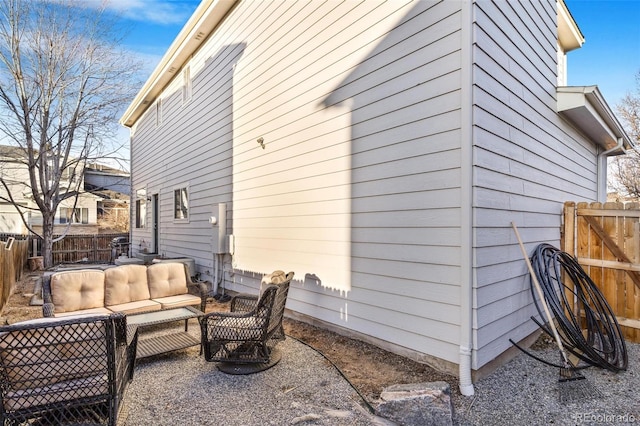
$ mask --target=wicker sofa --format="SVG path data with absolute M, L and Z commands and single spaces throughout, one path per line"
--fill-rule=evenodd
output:
M 121 403 L 128 384 L 133 378 L 137 344 L 137 330 L 127 333 L 126 317 L 121 312 L 108 315 L 78 315 L 61 318 L 43 318 L 21 322 L 0 328 L 0 425 L 36 424 L 43 426 L 57 426 L 63 424 L 95 424 L 97 420 L 101 424 L 116 425 Z
M 207 282 L 191 282 L 186 264 L 177 263 L 159 263 L 148 266 L 140 265 L 123 265 L 104 270 L 92 269 L 73 270 L 57 272 L 43 278 L 43 316 L 48 317 L 61 317 L 80 314 L 107 314 L 118 312 L 129 315 L 187 306 L 195 306 L 204 311 L 209 286 Z

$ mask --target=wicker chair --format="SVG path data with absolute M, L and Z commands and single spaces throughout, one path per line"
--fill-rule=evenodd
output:
M 1 397 L 0 425 L 35 424 L 40 425 L 87 424 L 102 424 L 115 425 L 126 387 L 133 377 L 137 340 L 137 331 L 131 330 L 127 339 L 126 318 L 122 313 L 109 315 L 82 315 L 64 318 L 46 318 L 22 322 L 0 328 L 0 393 Z
M 290 283 L 294 275 L 293 271 L 285 275 L 278 271 L 270 276 L 282 277 L 266 283 L 259 296 L 243 294 L 235 296 L 231 301 L 230 312 L 215 312 L 209 313 L 200 318 L 202 341 L 206 361 L 221 362 L 218 367 L 221 371 L 232 374 L 249 374 L 268 369 L 278 363 L 281 358 L 280 352 L 276 350 L 277 343 L 285 339 L 282 323 Z

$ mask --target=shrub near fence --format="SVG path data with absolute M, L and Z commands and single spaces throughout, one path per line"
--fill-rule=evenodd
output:
M 28 255 L 28 247 L 29 249 L 28 239 L 14 241 L 10 250 L 6 250 L 4 243 L 0 244 L 0 310 L 4 307 L 17 281 L 21 279 Z M 6 241 L 5 237 L 2 241 Z

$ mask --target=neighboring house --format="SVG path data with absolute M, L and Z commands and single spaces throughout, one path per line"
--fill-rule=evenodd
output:
M 42 217 L 38 210 L 30 210 L 37 207 L 32 198 L 31 190 L 28 185 L 29 175 L 27 167 L 24 163 L 24 151 L 19 148 L 8 146 L 0 146 L 0 172 L 10 188 L 16 204 L 24 206 L 23 211 L 29 225 L 37 232 L 41 232 Z M 107 205 L 115 204 L 107 200 L 114 195 L 102 195 L 88 191 L 81 193 L 75 206 L 73 198 L 63 201 L 59 206 L 54 225 L 54 234 L 63 233 L 67 228 L 67 224 L 70 224 L 69 234 L 91 234 L 99 232 L 98 223 L 98 212 L 105 200 Z M 0 232 L 27 234 L 28 230 L 21 219 L 19 214 L 13 204 L 4 200 L 0 199 Z M 60 183 L 62 188 L 74 182 L 79 177 L 64 175 Z M 121 171 L 117 176 L 118 184 L 115 188 L 120 190 L 123 177 Z M 0 197 L 7 198 L 7 190 L 0 185 Z M 117 201 L 117 206 L 128 205 L 128 201 Z M 85 187 L 85 182 L 81 182 L 81 188 Z M 126 182 L 130 178 L 126 174 Z M 130 194 L 128 189 L 125 194 Z M 123 214 L 128 214 L 128 209 Z
M 131 194 L 130 173 L 101 164 L 90 164 L 85 168 L 84 183 L 85 190 L 101 198 L 97 205 L 97 211 L 98 225 L 102 228 L 107 228 L 116 231 L 127 231 L 128 227 L 130 214 L 129 203 Z
M 605 200 L 606 156 L 622 154 L 632 145 L 596 86 L 566 87 L 566 53 L 582 45 L 583 37 L 562 1 L 508 2 L 504 1 L 274 2 L 203 0 L 120 121 L 131 129 L 132 245 L 168 256 L 192 256 L 203 278 L 221 279 L 228 290 L 257 292 L 261 275 L 279 269 L 296 271 L 287 306 L 293 316 L 352 334 L 384 348 L 460 375 L 462 393 L 472 394 L 471 371 L 478 377 L 503 362 L 511 342 L 531 337 L 536 330 L 528 275 L 510 222 L 516 222 L 529 250 L 542 241 L 559 246 L 563 202 Z
M 23 207 L 22 212 L 30 219 L 30 212 L 25 208 L 29 206 L 28 196 L 21 187 L 22 183 L 28 181 L 28 174 L 27 170 L 20 161 L 22 157 L 22 151 L 14 147 L 0 145 L 0 176 L 6 183 L 14 197 L 16 204 Z M 0 217 L 0 232 L 5 233 L 26 234 L 27 232 L 19 213 L 13 204 L 2 198 L 8 198 L 6 188 L 0 183 Z
M 91 190 L 100 191 L 107 190 L 129 196 L 131 195 L 130 173 L 104 165 L 95 163 L 94 164 L 90 164 L 85 167 L 84 182 L 84 186 L 86 190 Z

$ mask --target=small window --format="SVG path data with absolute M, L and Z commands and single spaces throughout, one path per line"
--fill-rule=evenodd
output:
M 190 101 L 192 97 L 192 84 L 190 72 L 190 67 L 186 66 L 184 69 L 182 74 L 183 76 L 182 100 L 184 104 Z
M 177 189 L 174 190 L 174 220 L 184 221 L 188 221 L 189 217 L 188 200 L 188 189 L 185 187 Z
M 145 228 L 146 226 L 147 206 L 146 189 L 136 189 L 135 218 L 135 224 L 136 228 Z
M 60 224 L 65 224 L 69 223 L 74 224 L 88 224 L 88 208 L 68 208 L 60 207 Z
M 140 199 L 136 200 L 136 228 L 145 228 L 146 226 L 146 200 L 145 200 Z

